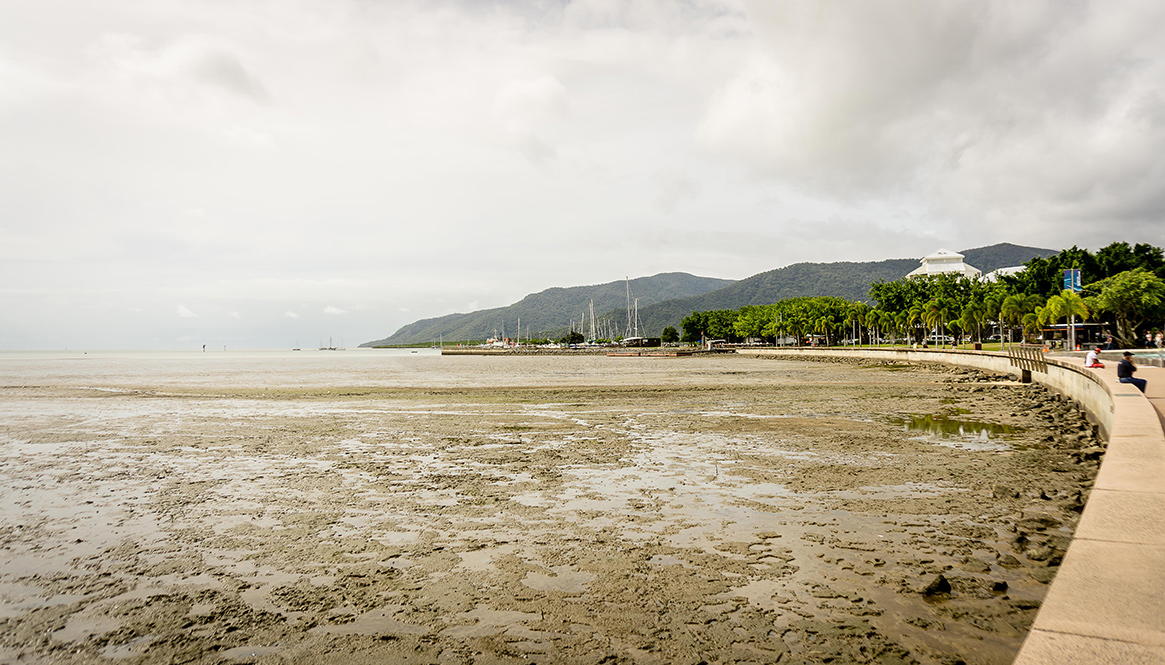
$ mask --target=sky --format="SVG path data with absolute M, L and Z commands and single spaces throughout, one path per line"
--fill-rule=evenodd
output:
M 736 280 L 797 262 L 876 261 L 1008 242 L 1053 249 L 1075 245 L 1095 249 L 1118 240 L 1165 245 L 1165 4 L 1157 0 L 796 1 L 704 0 L 453 1 L 361 0 L 0 0 L 0 350 L 138 348 L 277 348 L 370 342 L 418 319 L 507 305 L 532 292 L 672 272 Z

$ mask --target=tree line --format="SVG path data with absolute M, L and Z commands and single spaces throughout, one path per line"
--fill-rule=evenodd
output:
M 772 341 L 788 337 L 799 341 L 815 336 L 829 346 L 843 340 L 861 344 L 900 340 L 922 344 L 930 335 L 982 341 L 985 331 L 997 329 L 1006 340 L 1031 339 L 1053 324 L 1072 321 L 1098 321 L 1123 346 L 1135 346 L 1143 333 L 1160 329 L 1165 318 L 1165 251 L 1152 245 L 1116 242 L 1093 253 L 1074 246 L 1048 258 L 1035 258 L 1025 263 L 1022 271 L 995 279 L 969 278 L 951 273 L 873 282 L 869 291 L 871 302 L 821 296 L 783 299 L 772 304 L 693 313 L 682 320 L 683 341 L 693 342 L 711 338 L 737 342 L 752 338 Z M 1081 293 L 1064 288 L 1063 275 L 1065 269 L 1081 270 Z

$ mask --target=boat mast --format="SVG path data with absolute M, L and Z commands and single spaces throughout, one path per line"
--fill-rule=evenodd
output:
M 591 320 L 590 329 L 590 338 L 592 342 L 597 339 L 596 333 L 595 320 L 593 297 L 590 301 L 590 316 Z
M 631 308 L 631 300 L 629 282 L 629 277 L 625 275 L 626 285 L 626 306 L 627 322 L 624 337 L 630 337 L 631 333 L 632 323 L 631 319 L 632 315 Z

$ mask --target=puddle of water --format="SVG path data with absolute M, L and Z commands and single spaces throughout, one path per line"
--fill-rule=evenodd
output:
M 1003 451 L 1010 450 L 1011 446 L 997 440 L 1021 432 L 1023 428 L 995 423 L 955 419 L 940 415 L 931 414 L 892 419 L 893 424 L 903 427 L 903 432 L 921 434 L 923 439 L 939 445 L 959 449 L 978 451 Z
M 1013 434 L 1023 430 L 1014 426 L 977 421 L 953 419 L 940 415 L 927 414 L 892 420 L 895 424 L 902 425 L 905 432 L 920 432 L 930 434 L 954 436 L 962 436 L 987 439 L 1002 435 Z
M 785 583 L 773 580 L 754 580 L 745 585 L 737 587 L 731 587 L 728 591 L 713 597 L 708 600 L 718 600 L 729 601 L 735 598 L 744 598 L 753 606 L 766 610 L 776 610 L 780 604 L 774 597 L 785 588 Z
M 523 585 L 539 591 L 556 591 L 570 593 L 581 593 L 585 591 L 587 584 L 595 578 L 594 574 L 583 571 L 572 571 L 570 566 L 558 566 L 551 568 L 555 575 L 550 575 L 534 572 L 528 572 L 526 576 L 522 581 Z
M 471 551 L 459 553 L 462 561 L 458 567 L 463 570 L 479 572 L 497 571 L 492 561 L 501 556 L 514 553 L 518 548 L 513 545 L 503 545 L 496 547 L 489 547 Z

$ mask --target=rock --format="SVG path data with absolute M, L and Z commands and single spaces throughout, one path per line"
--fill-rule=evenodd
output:
M 925 596 L 932 597 L 943 595 L 949 595 L 952 589 L 950 582 L 941 574 L 935 577 L 930 583 L 920 590 L 920 593 Z
M 1047 561 L 1053 555 L 1054 551 L 1049 547 L 1043 546 L 1041 547 L 1033 548 L 1026 553 L 1026 557 L 1030 560 L 1035 561 Z
M 1022 563 L 1012 555 L 1008 554 L 1003 554 L 997 558 L 997 564 L 1005 568 L 1013 569 L 1021 567 Z
M 1041 583 L 1046 584 L 1050 583 L 1055 576 L 1058 569 L 1054 567 L 1043 567 L 1039 568 L 1036 568 L 1031 571 L 1031 577 Z
M 1105 449 L 1098 446 L 1091 446 L 1077 451 L 1072 455 L 1080 461 L 1098 461 L 1105 453 Z
M 998 499 L 1010 499 L 1019 498 L 1019 492 L 1003 484 L 995 484 L 992 488 L 992 497 Z
M 989 572 L 991 568 L 989 564 L 980 560 L 970 557 L 965 557 L 960 564 L 964 570 L 977 573 L 985 573 Z
M 1003 593 L 1007 592 L 1009 587 L 1007 581 L 998 581 L 993 583 L 992 588 L 992 592 Z
M 1024 533 L 1021 532 L 1009 541 L 1014 551 L 1018 553 L 1023 552 L 1026 548 L 1030 541 Z
M 1031 517 L 1027 517 L 1019 521 L 1017 525 L 1020 528 L 1029 531 L 1044 531 L 1048 529 L 1060 526 L 1061 522 L 1054 518 L 1044 515 L 1039 515 Z

